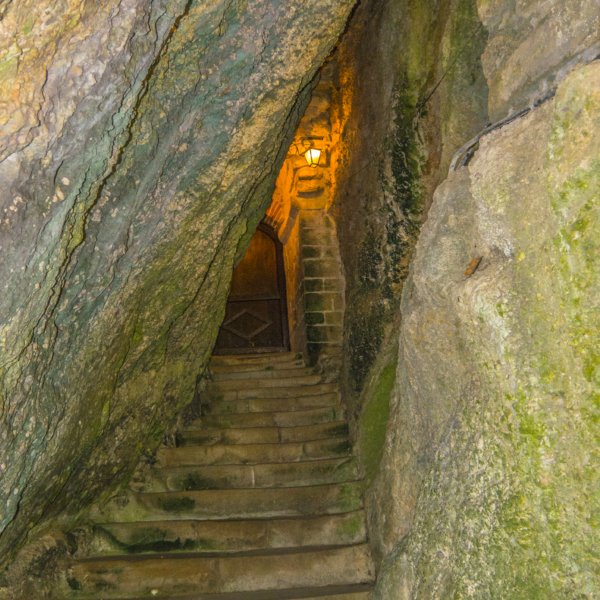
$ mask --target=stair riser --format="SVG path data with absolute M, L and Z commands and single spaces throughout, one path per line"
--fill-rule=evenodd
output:
M 286 411 L 278 412 L 249 413 L 214 415 L 206 415 L 194 422 L 194 426 L 200 428 L 232 428 L 277 427 L 287 428 L 305 426 L 322 423 L 341 422 L 345 417 L 345 410 L 339 405 L 334 406 L 290 412 Z
M 111 555 L 174 552 L 236 552 L 282 548 L 292 548 L 358 544 L 366 541 L 365 518 L 363 510 L 345 514 L 306 519 L 292 519 L 244 521 L 170 521 L 162 522 L 109 524 L 95 528 L 92 544 L 92 554 Z
M 261 428 L 229 429 L 200 429 L 196 431 L 190 430 L 181 432 L 177 436 L 177 447 L 229 444 L 233 445 L 244 444 L 278 443 L 280 440 L 278 427 L 263 427 Z
M 161 468 L 169 468 L 185 466 L 196 466 L 209 465 L 275 463 L 293 462 L 344 457 L 349 455 L 352 450 L 350 442 L 346 439 L 320 440 L 300 443 L 241 445 L 189 446 L 190 447 L 161 449 L 158 453 L 157 457 Z
M 229 390 L 221 390 L 211 387 L 207 390 L 203 396 L 209 404 L 216 402 L 230 402 L 242 400 L 263 399 L 274 399 L 297 398 L 309 396 L 337 393 L 339 387 L 334 383 L 318 383 L 320 384 L 302 385 L 297 385 L 285 387 L 266 387 L 262 388 L 245 386 L 245 388 Z
M 321 375 L 297 375 L 299 376 L 287 377 L 259 378 L 241 379 L 222 381 L 215 381 L 210 384 L 207 390 L 209 394 L 213 393 L 217 394 L 228 391 L 243 391 L 249 388 L 263 389 L 276 388 L 294 388 L 300 386 L 304 387 L 317 385 L 323 382 Z
M 243 367 L 255 365 L 272 365 L 289 362 L 303 361 L 302 354 L 290 352 L 264 355 L 226 355 L 212 356 L 210 366 L 230 366 Z
M 219 381 L 213 381 L 209 384 L 207 392 L 212 393 L 219 393 L 227 391 L 243 391 L 251 389 L 289 388 L 304 387 L 308 387 L 325 383 L 322 375 L 314 374 L 303 374 L 299 373 L 288 377 L 281 376 L 275 377 L 259 377 Z M 279 376 L 279 371 L 274 373 Z
M 354 482 L 341 484 L 294 488 L 211 490 L 179 493 L 138 494 L 124 500 L 113 501 L 106 506 L 97 522 L 124 522 L 195 519 L 238 519 L 292 517 L 300 517 L 310 515 L 338 514 L 362 509 L 361 487 Z
M 141 490 L 145 493 L 173 491 L 197 491 L 209 489 L 270 488 L 281 487 L 294 487 L 347 482 L 356 480 L 358 474 L 357 461 L 352 458 L 308 461 L 287 464 L 229 465 L 171 469 L 155 469 Z
M 225 414 L 240 414 L 258 412 L 292 412 L 336 406 L 340 404 L 340 395 L 336 392 L 302 397 L 273 399 L 250 399 L 234 401 L 219 400 L 208 403 L 202 406 L 202 416 Z
M 314 369 L 310 368 L 303 368 L 303 364 L 295 365 L 291 368 L 266 368 L 240 371 L 237 367 L 227 368 L 235 370 L 211 369 L 211 378 L 213 382 L 221 382 L 238 380 L 257 379 L 288 378 L 314 375 Z
M 71 573 L 71 587 L 79 586 L 78 595 L 93 598 L 113 599 L 129 597 L 134 594 L 151 596 L 154 589 L 161 594 L 220 593 L 275 589 L 283 589 L 334 585 L 372 583 L 374 579 L 374 571 L 367 545 L 295 554 L 262 556 L 215 558 L 149 559 L 131 562 L 124 560 L 97 561 L 76 564 Z
M 228 375 L 242 376 L 242 374 L 261 373 L 269 373 L 283 371 L 288 371 L 307 370 L 309 369 L 303 360 L 295 360 L 269 364 L 266 363 L 250 365 L 219 365 L 211 363 L 209 368 L 211 375 Z
M 322 439 L 345 437 L 349 436 L 349 429 L 347 421 L 340 423 L 328 423 L 304 427 L 293 427 L 281 428 L 273 427 L 237 429 L 223 429 L 209 430 L 205 429 L 184 431 L 177 435 L 177 443 L 179 447 L 207 445 L 230 444 L 247 444 L 312 441 Z

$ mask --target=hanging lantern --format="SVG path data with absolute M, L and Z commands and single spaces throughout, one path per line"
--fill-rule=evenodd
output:
M 306 160 L 309 166 L 315 168 L 318 166 L 321 154 L 321 150 L 314 148 L 309 148 L 304 154 Z

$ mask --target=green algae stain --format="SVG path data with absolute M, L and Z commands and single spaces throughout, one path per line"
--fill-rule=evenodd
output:
M 190 473 L 182 479 L 181 483 L 183 491 L 197 491 L 215 489 L 218 487 L 218 483 L 211 478 L 206 477 L 198 473 Z
M 390 396 L 395 382 L 398 357 L 398 350 L 395 344 L 394 350 L 389 357 L 387 362 L 378 375 L 374 386 L 366 391 L 367 395 L 365 406 L 360 419 L 361 427 L 361 440 L 360 444 L 361 460 L 365 474 L 365 483 L 369 486 L 373 483 L 383 455 L 386 436 L 386 430 L 390 412 Z
M 338 536 L 342 539 L 348 541 L 359 541 L 363 530 L 363 518 L 362 514 L 357 514 L 345 520 L 336 527 L 336 536 Z
M 67 583 L 70 589 L 77 591 L 82 589 L 82 584 L 76 579 L 72 577 L 68 577 L 67 579 Z
M 353 483 L 340 484 L 339 492 L 336 504 L 337 508 L 342 512 L 349 512 L 360 509 L 362 503 L 361 498 L 361 488 Z
M 187 496 L 180 496 L 178 497 L 164 497 L 159 499 L 158 502 L 159 507 L 162 511 L 180 514 L 193 511 L 195 507 L 195 500 Z
M 345 440 L 338 443 L 329 445 L 328 444 L 327 449 L 330 453 L 344 456 L 352 453 L 352 448 L 353 448 L 351 440 Z
M 347 422 L 342 422 L 344 423 L 337 424 L 327 428 L 327 436 L 331 438 L 344 437 L 349 436 L 349 426 Z
M 36 20 L 37 19 L 33 16 L 27 19 L 23 27 L 23 33 L 24 35 L 28 35 L 32 30 Z

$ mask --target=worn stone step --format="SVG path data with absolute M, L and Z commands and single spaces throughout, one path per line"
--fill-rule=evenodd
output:
M 279 427 L 250 427 L 248 428 L 239 428 L 233 429 L 229 428 L 209 429 L 197 428 L 184 430 L 177 433 L 176 438 L 176 443 L 178 447 L 194 446 L 203 446 L 219 444 L 247 444 L 276 443 L 280 441 Z
M 230 402 L 243 400 L 260 399 L 277 399 L 305 397 L 305 396 L 329 394 L 338 392 L 338 385 L 335 383 L 317 383 L 319 384 L 301 385 L 291 385 L 287 387 L 263 387 L 265 388 L 245 386 L 241 389 L 224 390 L 220 390 L 214 387 L 209 387 L 207 391 L 203 393 L 203 397 L 208 403 L 219 402 Z
M 287 362 L 275 362 L 271 364 L 265 363 L 238 365 L 221 365 L 212 363 L 208 366 L 211 376 L 218 374 L 241 374 L 246 373 L 248 374 L 256 372 L 265 373 L 275 372 L 282 370 L 309 369 L 304 360 L 294 360 Z
M 198 600 L 369 600 L 373 599 L 374 584 L 357 584 L 353 585 L 331 586 L 313 588 L 298 588 L 282 590 L 264 590 L 249 592 L 235 592 L 219 594 L 201 594 L 169 596 L 157 595 L 151 596 L 155 600 Z M 137 597 L 126 600 L 147 600 L 147 597 L 143 598 Z
M 222 519 L 241 519 L 307 516 L 345 513 L 362 508 L 361 482 L 350 482 L 346 483 L 299 487 L 215 490 L 180 492 L 150 493 L 131 494 L 114 499 L 106 505 L 96 522 L 124 522 L 199 519 L 211 520 Z
M 345 409 L 339 404 L 334 406 L 298 411 L 289 411 L 254 413 L 241 413 L 205 415 L 193 422 L 190 428 L 205 429 L 235 428 L 282 427 L 282 428 L 308 426 L 324 423 L 335 423 L 345 420 Z
M 151 597 L 155 595 L 252 591 L 372 583 L 375 575 L 368 544 L 340 548 L 259 555 L 243 555 L 235 556 L 219 555 L 208 558 L 200 556 L 129 557 L 100 559 L 78 562 L 71 569 L 69 575 L 70 598 L 101 598 L 105 600 L 127 598 L 136 595 Z
M 315 375 L 315 369 L 304 367 L 303 363 L 297 365 L 295 364 L 289 368 L 287 364 L 281 363 L 273 367 L 267 366 L 263 368 L 259 368 L 255 365 L 250 368 L 245 368 L 242 370 L 238 367 L 211 367 L 210 371 L 212 382 L 220 382 L 238 380 L 258 379 L 287 378 Z
M 356 584 L 352 585 L 329 586 L 313 588 L 299 588 L 280 590 L 264 590 L 245 592 L 233 592 L 218 594 L 206 593 L 200 593 L 172 596 L 152 595 L 153 600 L 201 600 L 371 600 L 373 596 L 374 584 Z M 126 600 L 148 600 L 148 595 L 143 598 L 138 596 L 134 598 L 130 597 Z
M 349 426 L 347 421 L 342 422 L 324 423 L 313 425 L 294 427 L 263 427 L 211 429 L 197 429 L 183 430 L 177 434 L 177 445 L 181 447 L 193 445 L 238 444 L 245 444 L 291 442 L 297 442 L 349 436 Z
M 294 361 L 302 361 L 304 358 L 302 353 L 286 352 L 278 353 L 245 354 L 233 355 L 212 355 L 210 363 L 211 366 L 238 366 L 243 367 L 251 365 L 272 365 Z
M 277 464 L 237 465 L 212 465 L 200 467 L 186 467 L 159 469 L 153 469 L 136 490 L 146 492 L 188 491 L 212 489 L 262 488 L 316 485 L 326 483 L 337 483 L 356 480 L 358 473 L 358 466 L 354 457 Z
M 210 383 L 207 389 L 209 394 L 217 394 L 228 391 L 245 391 L 249 389 L 276 388 L 291 388 L 317 385 L 322 383 L 322 376 L 313 374 L 303 375 L 287 377 L 248 378 L 246 379 L 233 379 L 221 381 L 214 381 Z
M 95 526 L 91 544 L 91 554 L 100 555 L 181 552 L 236 552 L 274 548 L 286 548 L 359 544 L 366 541 L 365 511 L 359 510 L 348 513 L 307 518 L 265 519 L 229 521 L 164 521 L 133 523 L 109 523 Z
M 278 463 L 343 457 L 351 454 L 352 446 L 348 439 L 342 438 L 327 439 L 304 442 L 295 442 L 271 444 L 224 445 L 202 446 L 190 446 L 160 449 L 156 454 L 160 468 L 169 468 L 185 466 L 208 465 Z
M 244 399 L 233 401 L 222 399 L 212 399 L 208 402 L 202 405 L 202 415 L 227 414 L 235 414 L 253 412 L 290 412 L 340 405 L 340 394 L 337 392 L 325 393 L 315 395 L 311 394 L 306 396 L 275 398 Z M 312 386 L 315 388 L 323 386 Z

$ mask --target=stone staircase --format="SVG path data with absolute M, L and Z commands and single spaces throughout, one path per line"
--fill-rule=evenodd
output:
M 64 598 L 78 599 L 277 600 L 317 598 L 323 600 L 370 600 L 375 576 L 366 536 L 361 486 L 336 383 L 325 383 L 306 366 L 300 354 L 275 354 L 213 357 L 210 368 L 212 380 L 203 398 L 202 417 L 178 434 L 176 447 L 162 448 L 138 491 L 110 502 L 95 525 L 90 557 L 77 561 L 64 580 Z

